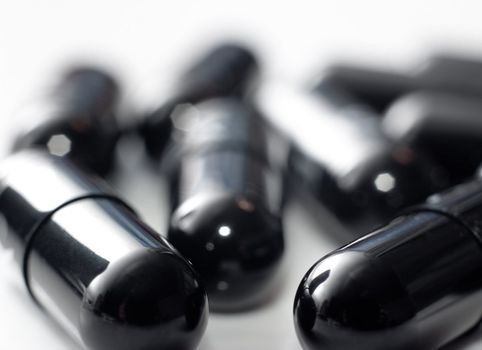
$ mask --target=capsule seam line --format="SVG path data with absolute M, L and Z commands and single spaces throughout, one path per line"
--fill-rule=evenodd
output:
M 424 206 L 417 206 L 419 207 L 409 208 L 401 212 L 401 214 L 404 215 L 420 212 L 431 212 L 439 214 L 453 220 L 465 228 L 477 242 L 482 249 L 482 238 L 477 235 L 466 222 L 454 214 L 450 212 L 443 209 Z
M 76 202 L 86 199 L 107 199 L 118 203 L 122 205 L 132 212 L 137 215 L 133 208 L 121 199 L 113 195 L 100 193 L 96 194 L 94 193 L 73 198 L 63 203 L 54 209 L 44 215 L 33 227 L 26 236 L 25 250 L 22 259 L 22 272 L 25 284 L 28 292 L 32 298 L 35 303 L 41 308 L 43 308 L 33 293 L 29 282 L 28 275 L 28 259 L 33 246 L 33 242 L 37 236 L 37 234 L 42 227 L 56 212 L 69 205 Z

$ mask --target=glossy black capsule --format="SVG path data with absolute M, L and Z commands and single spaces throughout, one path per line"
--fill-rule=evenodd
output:
M 401 147 L 389 152 L 370 163 L 366 163 L 359 173 L 354 173 L 353 182 L 343 183 L 343 179 L 339 177 L 321 162 L 293 144 L 290 150 L 288 161 L 289 172 L 291 176 L 291 186 L 293 190 L 314 198 L 322 204 L 353 234 L 363 234 L 395 216 L 401 209 L 414 204 L 440 189 L 446 187 L 446 174 L 425 157 L 416 154 L 409 148 Z
M 391 103 L 404 94 L 419 90 L 429 90 L 460 94 L 472 95 L 478 98 L 482 97 L 482 83 L 480 83 L 482 76 L 482 62 L 474 59 L 447 55 L 434 55 L 419 69 L 407 73 L 385 70 L 379 70 L 375 68 L 338 64 L 327 67 L 317 85 L 315 90 L 322 92 L 326 90 L 338 90 L 352 96 L 361 102 L 366 104 L 381 114 L 389 107 Z
M 459 183 L 471 177 L 482 161 L 482 99 L 469 96 L 425 91 L 408 94 L 395 101 L 387 111 L 383 119 L 382 126 L 386 133 L 398 144 L 407 145 L 418 153 L 427 155 L 447 170 L 448 181 L 453 184 Z
M 380 119 L 372 109 L 355 101 L 348 96 L 331 90 L 323 94 L 315 94 L 305 90 L 279 86 L 266 86 L 259 102 L 262 106 L 264 114 L 272 116 L 274 124 L 287 120 L 287 125 L 280 125 L 292 142 L 288 157 L 288 166 L 289 180 L 296 195 L 302 194 L 301 198 L 314 198 L 328 209 L 347 229 L 355 234 L 365 233 L 396 215 L 401 208 L 418 203 L 445 185 L 443 176 L 439 176 L 439 169 L 426 157 L 421 156 L 402 144 L 396 145 L 384 135 L 379 123 Z M 314 201 L 303 201 L 310 211 L 317 212 L 313 205 Z
M 257 75 L 258 69 L 257 59 L 250 50 L 240 45 L 232 43 L 225 43 L 213 48 L 193 63 L 179 79 L 179 84 L 175 93 L 155 111 L 148 116 L 141 127 L 141 133 L 145 141 L 148 153 L 153 157 L 158 158 L 162 153 L 169 141 L 172 128 L 171 114 L 177 106 L 185 104 L 193 104 L 210 98 L 231 96 L 240 98 L 244 96 L 250 85 L 252 85 Z
M 424 205 L 412 209 L 385 226 L 329 254 L 316 263 L 305 275 L 297 291 L 294 306 L 294 319 L 296 331 L 304 349 L 358 349 L 362 350 L 393 349 L 413 349 L 426 350 L 439 348 L 476 326 L 481 318 L 482 286 L 482 238 L 480 221 L 482 217 L 482 181 L 478 179 L 429 198 Z
M 19 134 L 15 141 L 14 150 L 36 147 L 44 149 L 55 155 L 66 156 L 80 166 L 101 175 L 107 174 L 113 167 L 114 163 L 115 147 L 120 134 L 119 128 L 116 118 L 116 112 L 119 90 L 117 83 L 109 74 L 94 67 L 76 67 L 66 72 L 52 91 L 26 116 L 30 120 L 25 120 L 26 126 Z
M 82 174 L 77 167 L 65 159 L 34 151 L 19 152 L 2 164 L 0 194 L 1 242 L 5 247 L 13 250 L 16 259 L 22 267 L 26 285 L 34 300 L 66 330 L 85 347 L 93 350 L 116 349 L 124 350 L 167 349 L 195 349 L 205 329 L 207 321 L 207 301 L 205 292 L 190 264 L 164 239 L 141 221 L 123 201 L 113 195 L 98 182 Z
M 230 311 L 254 307 L 263 302 L 273 293 L 284 247 L 280 214 L 282 189 L 279 173 L 270 164 L 267 148 L 268 136 L 266 127 L 255 111 L 242 102 L 232 99 L 215 99 L 194 106 L 196 119 L 190 121 L 187 134 L 178 145 L 180 149 L 172 161 L 171 185 L 172 211 L 169 239 L 178 250 L 191 261 L 205 283 L 210 300 L 211 309 L 218 311 Z

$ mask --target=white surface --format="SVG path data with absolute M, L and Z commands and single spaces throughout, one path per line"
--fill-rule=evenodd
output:
M 17 0 L 0 2 L 0 155 L 4 155 L 11 138 L 14 113 L 67 62 L 87 60 L 114 67 L 124 82 L 126 98 L 139 106 L 150 104 L 161 98 L 178 72 L 191 58 L 189 54 L 223 38 L 240 38 L 257 48 L 266 68 L 266 75 L 307 84 L 325 63 L 341 57 L 396 67 L 415 62 L 433 48 L 451 48 L 482 55 L 482 23 L 480 19 L 482 4 L 477 1 L 376 1 L 303 1 L 289 2 L 275 1 L 117 1 Z M 303 274 L 313 262 L 337 245 L 322 235 L 322 230 L 298 205 L 293 205 L 286 216 L 286 235 L 287 247 L 285 280 L 278 296 L 271 304 L 252 312 L 229 315 L 211 315 L 207 332 L 201 344 L 201 350 L 250 349 L 300 349 L 292 325 L 292 305 L 294 292 Z M 18 270 L 14 268 L 10 256 L 2 250 L 0 254 L 0 349 L 45 350 L 78 349 L 55 324 L 33 306 L 19 280 Z M 148 171 L 142 173 L 131 169 L 117 182 L 123 192 L 155 227 L 162 230 L 163 219 L 159 215 L 162 198 L 156 195 L 161 189 L 155 176 Z M 475 333 L 451 349 L 479 349 L 481 344 L 473 343 L 473 339 L 481 336 Z M 125 179 L 136 179 L 127 186 Z

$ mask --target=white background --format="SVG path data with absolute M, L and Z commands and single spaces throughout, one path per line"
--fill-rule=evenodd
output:
M 254 47 L 262 58 L 265 76 L 285 79 L 300 84 L 308 84 L 324 64 L 340 58 L 368 62 L 397 68 L 416 63 L 433 49 L 453 49 L 482 57 L 482 4 L 478 1 L 361 1 L 263 1 L 114 1 L 32 1 L 18 0 L 9 2 L 0 0 L 0 154 L 5 156 L 12 134 L 15 112 L 54 78 L 56 72 L 70 62 L 83 61 L 95 62 L 114 69 L 124 86 L 125 98 L 137 108 L 152 105 L 164 97 L 179 71 L 192 58 L 192 54 L 222 39 L 239 39 Z M 268 305 L 255 311 L 230 315 L 211 315 L 207 332 L 200 346 L 201 350 L 249 349 L 299 350 L 292 324 L 292 304 L 295 289 L 303 274 L 313 262 L 338 244 L 323 236 L 322 229 L 295 203 L 289 210 L 285 221 L 287 246 L 285 282 L 276 298 Z M 1 251 L 0 256 L 0 349 L 44 350 L 79 349 L 58 327 L 32 305 L 25 291 L 18 283 L 19 270 L 15 269 L 9 255 Z M 159 215 L 162 197 L 145 195 L 162 191 L 154 174 L 147 171 L 141 175 L 125 168 L 125 173 L 117 182 L 122 192 L 158 230 L 163 231 L 163 218 Z M 451 349 L 478 349 L 482 346 L 472 342 L 481 335 L 475 333 L 454 345 Z M 129 184 L 130 176 L 137 176 L 136 185 Z

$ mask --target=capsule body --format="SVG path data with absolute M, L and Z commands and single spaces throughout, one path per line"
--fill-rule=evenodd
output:
M 172 213 L 169 239 L 178 250 L 191 261 L 205 282 L 212 309 L 218 311 L 228 311 L 253 307 L 262 302 L 273 292 L 284 247 L 280 214 L 282 189 L 279 173 L 268 162 L 266 127 L 253 110 L 241 102 L 233 99 L 219 99 L 205 102 L 196 106 L 198 123 L 189 129 L 187 136 L 180 143 L 181 155 L 176 157 L 172 165 L 171 183 Z
M 215 47 L 193 63 L 182 76 L 176 92 L 156 110 L 148 116 L 141 127 L 140 131 L 145 141 L 148 154 L 155 158 L 159 158 L 169 142 L 172 125 L 171 115 L 176 108 L 181 105 L 197 103 L 207 99 L 219 97 L 237 97 L 242 98 L 256 79 L 258 71 L 257 59 L 248 49 L 240 45 L 232 43 L 226 43 Z
M 351 231 L 359 235 L 390 219 L 399 212 L 400 208 L 416 204 L 445 185 L 438 182 L 438 168 L 429 159 L 413 152 L 408 148 L 394 143 L 384 135 L 375 112 L 368 107 L 360 104 L 346 95 L 333 90 L 326 90 L 322 95 L 277 84 L 267 85 L 261 90 L 259 102 L 265 115 L 271 116 L 291 141 L 291 148 L 288 155 L 288 165 L 289 179 L 296 195 L 302 194 L 315 199 L 322 204 Z M 303 201 L 307 207 L 314 207 L 307 201 Z
M 480 320 L 482 295 L 482 257 L 479 221 L 482 214 L 482 181 L 475 180 L 429 198 L 425 204 L 410 211 L 380 229 L 329 254 L 316 263 L 306 274 L 297 291 L 294 307 L 294 318 L 297 333 L 304 349 L 388 349 L 437 349 L 476 326 Z
M 171 245 L 139 220 L 126 204 L 84 175 L 67 160 L 32 151 L 18 153 L 5 162 L 2 171 L 0 199 L 0 211 L 2 219 L 2 242 L 5 247 L 13 249 L 15 258 L 22 267 L 27 287 L 34 300 L 83 345 L 90 349 L 195 349 L 206 326 L 207 310 L 206 295 L 191 266 Z
M 115 147 L 119 138 L 120 132 L 116 117 L 119 89 L 115 80 L 108 74 L 96 68 L 90 67 L 76 67 L 65 73 L 61 80 L 44 100 L 33 106 L 22 116 L 26 127 L 21 131 L 15 141 L 14 150 L 19 150 L 34 147 L 42 148 L 55 155 L 68 157 L 79 166 L 100 175 L 106 175 L 114 166 Z

